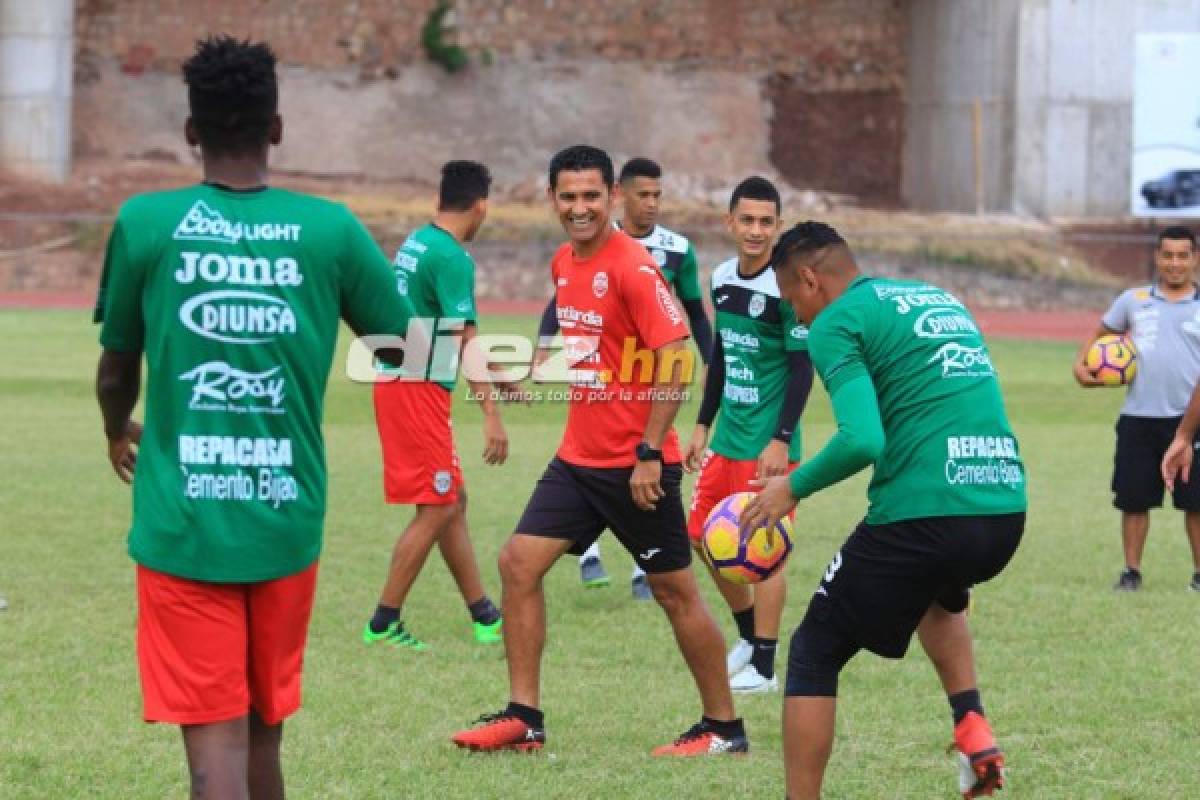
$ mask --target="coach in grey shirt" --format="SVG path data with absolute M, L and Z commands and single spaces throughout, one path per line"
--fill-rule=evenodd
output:
M 1094 338 L 1111 333 L 1128 334 L 1139 357 L 1136 371 L 1116 426 L 1116 448 L 1112 486 L 1115 507 L 1122 512 L 1122 531 L 1125 565 L 1114 588 L 1136 592 L 1142 585 L 1141 561 L 1149 527 L 1149 510 L 1162 506 L 1165 488 L 1159 466 L 1200 377 L 1200 290 L 1194 282 L 1197 259 L 1196 238 L 1189 228 L 1174 225 L 1161 231 L 1155 249 L 1156 281 L 1151 285 L 1130 289 L 1121 294 L 1103 316 L 1098 331 L 1082 345 L 1074 365 L 1074 377 L 1084 388 L 1102 385 L 1085 366 L 1085 357 Z M 1200 591 L 1200 475 L 1192 475 L 1188 482 L 1177 482 L 1172 493 L 1174 506 L 1185 513 L 1185 526 L 1193 556 L 1192 590 Z

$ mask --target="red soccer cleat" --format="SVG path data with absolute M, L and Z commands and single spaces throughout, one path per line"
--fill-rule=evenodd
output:
M 960 764 L 960 791 L 965 799 L 993 796 L 994 791 L 1002 789 L 1004 784 L 1004 756 L 996 743 L 990 726 L 986 718 L 972 710 L 954 728 L 954 748 L 958 751 Z
M 652 756 L 663 756 L 686 757 L 732 753 L 748 753 L 748 739 L 744 734 L 727 738 L 715 732 L 705 721 L 700 721 L 670 744 L 657 747 L 652 750 Z
M 452 739 L 458 747 L 480 752 L 489 752 L 505 750 L 526 751 L 540 750 L 545 744 L 546 736 L 544 728 L 530 726 L 522 720 L 504 711 L 482 715 L 471 728 L 456 733 Z

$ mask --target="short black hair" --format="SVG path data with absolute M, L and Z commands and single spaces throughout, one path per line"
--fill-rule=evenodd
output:
M 267 145 L 271 125 L 277 111 L 278 89 L 275 71 L 276 55 L 265 42 L 240 41 L 231 35 L 208 36 L 196 42 L 194 54 L 182 65 L 183 78 L 188 87 L 188 98 L 192 122 L 203 149 L 225 155 L 240 155 L 257 152 Z
M 556 186 L 557 177 L 561 171 L 582 171 L 592 169 L 599 170 L 606 186 L 612 187 L 614 183 L 614 170 L 612 160 L 604 150 L 590 145 L 573 145 L 560 151 L 551 159 L 548 172 L 549 184 L 552 188 Z
M 646 157 L 635 157 L 626 162 L 619 173 L 618 181 L 623 184 L 636 177 L 642 177 L 659 180 L 662 175 L 661 166 L 656 162 Z
M 469 211 L 477 201 L 488 197 L 492 179 L 488 168 L 481 163 L 464 160 L 452 160 L 443 165 L 438 198 L 438 210 L 449 211 Z
M 730 213 L 735 208 L 739 200 L 743 198 L 771 202 L 775 204 L 777 215 L 781 213 L 782 207 L 780 194 L 772 182 L 760 176 L 751 176 L 740 182 L 733 191 L 729 205 Z
M 798 255 L 813 253 L 831 246 L 847 246 L 844 239 L 831 225 L 811 220 L 797 224 L 783 233 L 773 248 L 770 263 L 777 269 L 786 266 L 788 261 Z
M 1159 249 L 1165 240 L 1185 240 L 1190 242 L 1195 250 L 1196 244 L 1196 238 L 1194 232 L 1189 228 L 1182 225 L 1172 225 L 1162 230 L 1158 235 L 1157 242 Z

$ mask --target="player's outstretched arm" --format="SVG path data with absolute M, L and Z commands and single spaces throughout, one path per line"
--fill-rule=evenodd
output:
M 1093 342 L 1101 336 L 1117 333 L 1102 324 L 1081 346 L 1076 355 L 1073 365 L 1073 374 L 1079 385 L 1085 388 L 1103 387 L 1105 384 L 1093 375 L 1087 367 L 1085 362 L 1087 354 Z
M 1196 432 L 1200 425 L 1200 384 L 1193 391 L 1186 410 L 1172 441 L 1165 453 L 1160 467 L 1163 479 L 1168 488 L 1173 491 L 1177 477 L 1181 477 L 1185 482 L 1189 480 L 1194 454 Z
M 136 449 L 141 437 L 141 426 L 130 418 L 140 391 L 141 352 L 122 352 L 104 349 L 98 362 L 95 389 L 103 420 L 104 433 L 108 441 L 108 455 L 113 468 L 120 479 L 131 484 L 136 461 Z
M 818 453 L 791 473 L 789 479 L 793 496 L 799 500 L 849 477 L 874 463 L 883 449 L 885 437 L 879 412 L 877 396 L 871 378 L 865 374 L 854 378 L 835 389 L 830 398 L 838 428 L 834 435 Z
M 771 528 L 796 506 L 797 501 L 853 475 L 873 463 L 883 450 L 884 434 L 874 387 L 868 375 L 862 374 L 847 381 L 832 392 L 831 401 L 838 428 L 834 435 L 818 453 L 787 476 L 780 476 L 756 482 L 764 488 L 743 510 L 741 529 L 743 536 L 748 536 L 759 527 Z

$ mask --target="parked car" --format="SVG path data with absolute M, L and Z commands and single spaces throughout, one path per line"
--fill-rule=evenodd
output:
M 1141 193 L 1151 208 L 1178 208 L 1200 204 L 1200 169 L 1182 169 L 1169 172 L 1161 178 L 1145 182 L 1142 187 Z

